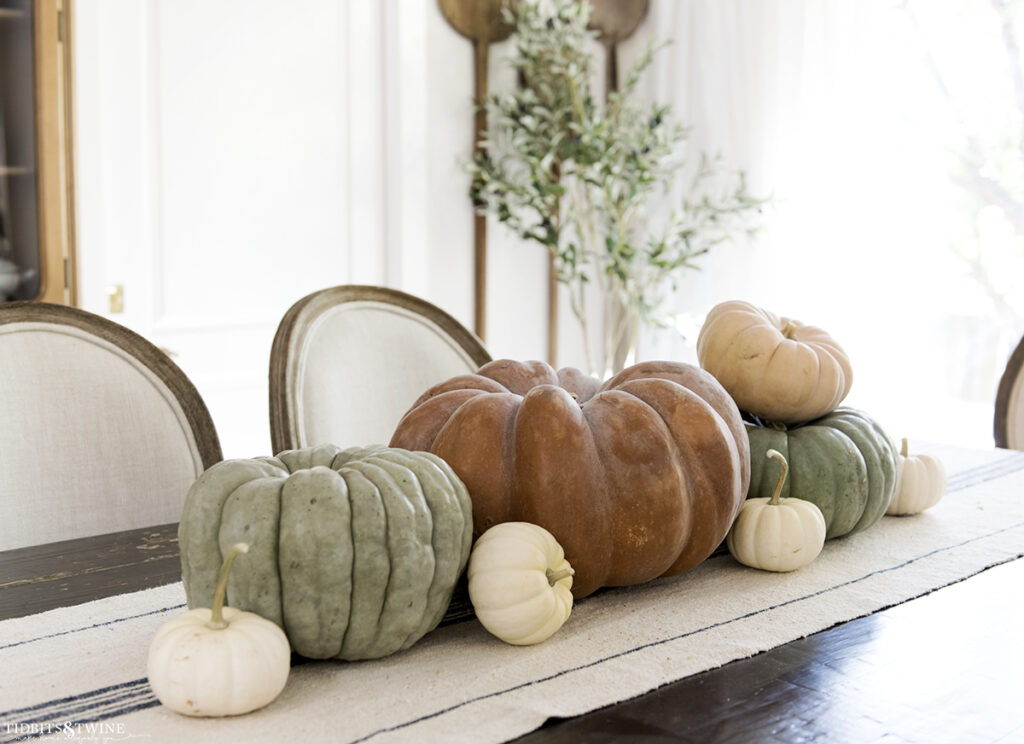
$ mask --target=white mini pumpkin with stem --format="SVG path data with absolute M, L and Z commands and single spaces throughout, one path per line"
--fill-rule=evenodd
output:
M 789 572 L 810 564 L 820 553 L 825 542 L 826 526 L 823 514 L 816 504 L 802 499 L 778 497 L 790 469 L 785 458 L 778 450 L 769 449 L 765 456 L 779 461 L 781 469 L 780 476 L 771 496 L 747 499 L 727 536 L 727 547 L 736 560 L 747 566 L 775 572 Z
M 906 516 L 920 513 L 938 503 L 945 493 L 947 482 L 946 470 L 941 460 L 931 455 L 923 454 L 910 456 L 908 439 L 903 437 L 900 455 L 897 459 L 898 474 L 895 495 L 885 514 L 893 516 Z
M 477 617 L 486 629 L 501 640 L 514 645 L 530 645 L 544 641 L 557 631 L 570 616 L 573 603 L 571 590 L 574 571 L 564 556 L 564 550 L 550 532 L 540 526 L 523 522 L 507 522 L 495 525 L 482 534 L 473 547 L 467 571 L 469 596 Z
M 150 647 L 147 668 L 150 683 L 159 701 L 174 711 L 191 716 L 227 716 L 247 713 L 271 703 L 284 688 L 290 671 L 291 649 L 285 633 L 274 623 L 256 614 L 223 606 L 231 565 L 237 556 L 248 551 L 247 543 L 237 543 L 225 554 L 211 608 L 196 608 L 166 622 L 158 629 Z

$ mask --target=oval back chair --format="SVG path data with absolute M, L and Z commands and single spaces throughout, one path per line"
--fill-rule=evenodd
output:
M 1023 337 L 1010 357 L 999 384 L 995 404 L 994 429 L 994 438 L 997 447 L 1024 450 L 1024 339 Z
M 178 367 L 153 344 L 123 326 L 83 310 L 40 302 L 0 303 L 0 550 L 179 521 L 186 491 L 203 470 L 221 459 L 220 445 L 211 417 L 197 390 Z
M 345 284 L 311 293 L 293 305 L 281 320 L 272 346 L 269 375 L 271 440 L 274 452 L 328 443 L 344 447 L 387 443 L 402 414 L 431 386 L 456 375 L 473 372 L 491 359 L 482 342 L 450 315 L 423 299 L 389 288 Z

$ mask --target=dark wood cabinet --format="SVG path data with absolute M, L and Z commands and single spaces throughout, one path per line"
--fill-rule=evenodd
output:
M 0 300 L 39 300 L 74 305 L 76 298 L 74 275 L 74 234 L 71 77 L 70 0 L 0 0 Z

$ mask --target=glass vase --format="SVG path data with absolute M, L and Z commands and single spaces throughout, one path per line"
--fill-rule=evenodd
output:
M 616 281 L 604 289 L 602 300 L 603 309 L 602 330 L 597 363 L 592 371 L 593 375 L 603 380 L 607 379 L 636 362 L 636 357 L 641 319 L 640 311 L 624 287 Z

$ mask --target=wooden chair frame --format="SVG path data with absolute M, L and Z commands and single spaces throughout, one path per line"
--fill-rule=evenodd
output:
M 203 467 L 208 468 L 223 459 L 221 447 L 212 418 L 199 392 L 185 374 L 168 356 L 152 343 L 129 329 L 105 318 L 77 308 L 44 302 L 21 301 L 0 304 L 0 326 L 15 323 L 35 322 L 74 327 L 84 331 L 125 351 L 149 369 L 171 392 L 181 407 L 193 434 Z
M 1009 359 L 999 384 L 995 401 L 994 434 L 996 447 L 1007 448 L 1011 446 L 1009 433 L 1011 420 L 1010 415 L 1010 406 L 1013 400 L 1013 391 L 1015 385 L 1024 372 L 1024 339 L 1023 337 Z M 1017 448 L 1021 448 L 1022 442 L 1016 442 Z
M 299 447 L 301 442 L 294 415 L 297 402 L 294 398 L 302 349 L 312 325 L 324 312 L 344 303 L 366 301 L 393 305 L 422 316 L 440 328 L 480 367 L 492 359 L 480 340 L 447 312 L 425 300 L 395 289 L 365 285 L 341 285 L 311 293 L 294 304 L 281 319 L 271 350 L 269 377 L 269 405 L 272 448 L 275 453 Z

